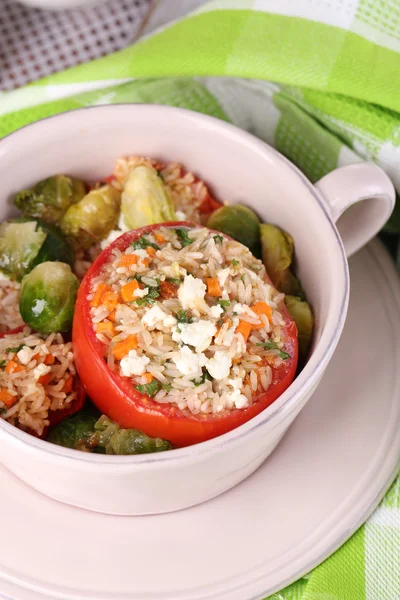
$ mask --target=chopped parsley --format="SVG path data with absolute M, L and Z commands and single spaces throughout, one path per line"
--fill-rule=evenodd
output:
M 160 249 L 158 245 L 154 243 L 149 241 L 145 236 L 142 236 L 135 241 L 131 243 L 131 246 L 136 250 L 141 249 L 145 249 L 150 246 L 157 250 L 159 250 Z
M 229 300 L 218 299 L 217 301 L 217 305 L 221 306 L 224 310 L 231 305 Z
M 207 380 L 211 381 L 212 379 L 207 370 L 204 370 L 202 375 L 201 378 L 196 381 L 197 380 L 193 380 L 193 382 L 196 387 L 202 385 Z
M 15 347 L 10 347 L 6 348 L 5 352 L 7 353 L 11 352 L 13 353 L 17 353 L 22 349 L 24 348 L 25 344 L 20 344 L 19 346 Z
M 191 244 L 192 244 L 192 240 L 190 239 L 186 230 L 182 228 L 176 228 L 175 231 L 183 247 L 187 246 Z
M 166 389 L 168 393 L 172 388 L 171 384 L 163 384 L 155 379 L 149 383 L 142 385 L 135 385 L 134 388 L 138 390 L 138 391 L 153 398 L 160 389 Z
M 6 413 L 8 409 L 3 407 L 0 407 L 0 415 L 4 414 Z
M 147 295 L 141 298 L 139 298 L 135 301 L 137 306 L 143 306 L 150 305 L 154 304 L 156 299 L 160 296 L 160 290 L 158 286 L 152 286 L 154 287 L 149 287 L 149 291 Z
M 222 244 L 224 240 L 224 237 L 221 235 L 214 235 L 213 238 L 216 244 L 218 243 Z
M 138 283 L 142 283 L 142 279 L 143 279 L 141 275 L 137 274 L 135 274 L 135 275 L 128 278 L 128 281 L 135 280 L 139 281 L 138 282 Z
M 0 368 L 2 368 L 6 366 L 7 361 L 5 360 L 1 360 L 0 363 Z
M 232 259 L 232 261 L 231 262 L 234 267 L 238 266 L 240 264 L 238 260 L 236 259 Z
M 176 314 L 176 318 L 179 324 L 188 324 L 193 322 L 193 318 L 189 317 L 186 310 L 181 310 Z
M 257 343 L 256 345 L 265 349 L 270 350 L 276 350 L 278 351 L 278 355 L 281 359 L 286 360 L 291 357 L 290 354 L 287 353 L 283 351 L 279 350 L 276 343 L 272 341 L 267 342 Z
M 173 278 L 167 277 L 166 280 L 167 281 L 171 283 L 179 286 L 182 282 L 180 278 Z

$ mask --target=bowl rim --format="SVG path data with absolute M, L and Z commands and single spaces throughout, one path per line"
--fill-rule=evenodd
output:
M 184 108 L 158 104 L 138 103 L 118 103 L 114 104 L 82 107 L 49 116 L 23 126 L 0 139 L 0 153 L 5 144 L 16 141 L 25 134 L 26 130 L 33 131 L 53 121 L 59 122 L 72 120 L 84 112 L 98 113 L 124 110 L 135 112 L 166 112 L 188 121 L 195 125 L 202 124 L 214 129 L 213 135 L 224 134 L 245 142 L 251 147 L 295 173 L 299 185 L 307 189 L 315 201 L 315 207 L 323 214 L 336 242 L 337 263 L 341 266 L 343 278 L 343 291 L 338 309 L 338 318 L 323 351 L 318 349 L 319 341 L 313 354 L 301 372 L 280 397 L 262 412 L 242 425 L 220 436 L 194 445 L 154 454 L 117 456 L 86 453 L 56 445 L 28 434 L 0 418 L 0 435 L 10 436 L 15 443 L 51 455 L 56 459 L 92 464 L 125 468 L 139 468 L 187 461 L 196 462 L 203 459 L 204 455 L 223 450 L 247 437 L 266 425 L 271 429 L 277 426 L 317 384 L 325 369 L 337 345 L 345 323 L 349 299 L 349 275 L 347 259 L 341 238 L 321 194 L 302 172 L 299 168 L 277 150 L 252 134 L 228 122 L 215 117 Z

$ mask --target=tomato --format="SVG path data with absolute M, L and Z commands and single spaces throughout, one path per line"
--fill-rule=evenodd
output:
M 6 336 L 7 335 L 11 335 L 16 334 L 22 332 L 25 325 L 21 325 L 21 326 L 15 328 L 4 332 L 0 333 L 0 339 Z
M 78 377 L 74 377 L 74 385 L 75 397 L 69 405 L 65 408 L 60 410 L 50 411 L 48 417 L 51 427 L 59 423 L 67 417 L 81 410 L 84 406 L 86 398 L 86 393 L 84 388 Z
M 290 358 L 282 362 L 277 368 L 272 368 L 272 381 L 268 390 L 258 395 L 254 404 L 247 409 L 235 409 L 219 413 L 194 415 L 189 411 L 182 411 L 175 405 L 158 403 L 134 388 L 131 380 L 111 371 L 105 361 L 105 345 L 96 337 L 92 323 L 88 298 L 92 280 L 98 276 L 104 264 L 111 260 L 111 254 L 114 249 L 125 250 L 130 243 L 163 225 L 158 224 L 131 231 L 118 238 L 100 254 L 85 276 L 79 289 L 74 317 L 72 338 L 76 368 L 89 396 L 100 411 L 125 428 L 136 428 L 150 436 L 168 440 L 174 445 L 180 447 L 194 444 L 216 437 L 233 429 L 246 422 L 261 412 L 279 397 L 291 383 L 295 375 L 298 351 L 297 330 L 283 303 L 279 308 L 285 319 L 286 352 L 290 353 Z M 180 226 L 194 227 L 191 222 L 162 224 L 169 227 Z

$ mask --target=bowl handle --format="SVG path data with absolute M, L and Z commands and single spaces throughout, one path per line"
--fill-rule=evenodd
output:
M 347 256 L 351 256 L 377 234 L 388 219 L 394 207 L 395 199 L 395 191 L 390 179 L 382 169 L 373 163 L 361 162 L 336 169 L 319 180 L 315 185 L 327 203 L 332 219 L 336 224 L 344 245 Z

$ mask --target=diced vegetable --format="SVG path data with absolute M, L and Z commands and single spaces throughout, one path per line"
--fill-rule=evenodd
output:
M 236 333 L 240 333 L 243 337 L 246 342 L 248 338 L 253 327 L 253 325 L 245 321 L 240 321 L 240 322 L 236 329 Z
M 97 287 L 93 298 L 91 302 L 91 306 L 93 307 L 97 307 L 101 304 L 103 297 L 104 296 L 106 292 L 110 291 L 111 288 L 107 285 L 101 282 L 102 283 L 99 283 Z
M 51 429 L 47 437 L 48 442 L 69 448 L 76 449 L 85 449 L 84 445 L 87 440 L 95 431 L 95 424 L 99 417 L 99 413 L 92 407 L 82 410 L 66 418 Z
M 285 302 L 289 312 L 296 324 L 298 330 L 299 350 L 299 358 L 302 363 L 307 357 L 312 337 L 314 326 L 314 317 L 309 304 L 301 298 L 290 295 L 285 295 Z
M 207 227 L 224 233 L 248 247 L 254 256 L 260 257 L 260 233 L 259 229 L 260 221 L 257 215 L 252 210 L 241 204 L 237 204 L 232 206 L 223 206 L 212 213 L 207 222 Z
M 268 319 L 270 322 L 272 315 L 272 310 L 270 306 L 265 302 L 258 302 L 251 306 L 251 308 L 258 316 L 265 315 Z M 252 329 L 259 329 L 264 327 L 264 323 L 262 321 L 260 324 L 252 326 Z
M 207 294 L 214 297 L 218 297 L 222 296 L 222 291 L 219 282 L 217 278 L 207 278 Z
M 270 224 L 261 224 L 260 228 L 262 251 L 262 258 L 268 274 L 276 288 L 282 293 L 294 295 L 304 298 L 304 293 L 298 279 L 292 274 L 291 267 L 293 258 L 294 244 L 292 236 L 275 226 Z
M 17 395 L 14 395 L 9 392 L 7 388 L 1 388 L 0 391 L 0 402 L 2 402 L 7 408 L 8 409 L 12 407 L 17 401 L 18 399 Z
M 122 429 L 119 425 L 104 415 L 95 423 L 95 434 L 88 440 L 92 447 L 97 447 L 105 449 L 106 454 L 121 455 L 142 454 L 170 450 L 172 447 L 169 442 L 158 438 L 152 438 L 137 430 L 133 429 Z
M 73 273 L 67 264 L 59 262 L 44 262 L 34 268 L 22 281 L 20 301 L 20 310 L 23 321 L 32 328 L 42 333 L 61 332 L 69 331 L 71 327 L 79 281 Z
M 42 262 L 53 261 L 64 262 L 72 266 L 75 259 L 75 254 L 71 246 L 63 233 L 54 226 L 39 220 L 37 222 L 37 230 L 41 230 L 47 235 L 39 252 L 31 265 L 31 269 Z
M 82 180 L 64 175 L 55 175 L 37 183 L 33 188 L 19 192 L 14 201 L 24 217 L 33 217 L 42 219 L 48 223 L 57 224 L 71 205 L 80 201 L 86 193 L 86 185 Z
M 124 340 L 115 344 L 113 350 L 113 354 L 116 359 L 120 360 L 127 355 L 129 351 L 133 349 L 137 349 L 138 345 L 137 338 L 135 334 L 131 334 Z
M 125 226 L 129 229 L 134 229 L 150 224 L 176 220 L 176 216 L 172 199 L 169 192 L 155 169 L 149 166 L 137 166 L 130 174 L 125 185 L 122 195 L 121 210 L 121 215 Z
M 137 280 L 133 279 L 124 285 L 121 289 L 121 295 L 124 302 L 131 302 L 135 300 L 135 298 L 134 294 L 136 290 L 140 288 L 140 286 Z
M 111 186 L 106 185 L 97 189 L 93 189 L 76 204 L 70 206 L 60 222 L 60 228 L 75 248 L 88 248 L 92 245 L 102 240 L 116 227 L 119 216 L 121 196 L 120 192 Z

